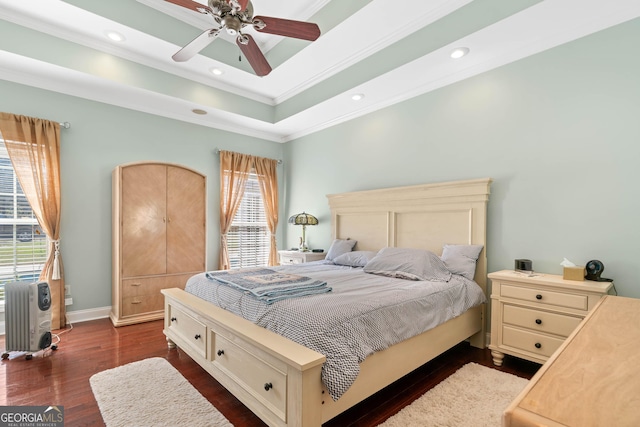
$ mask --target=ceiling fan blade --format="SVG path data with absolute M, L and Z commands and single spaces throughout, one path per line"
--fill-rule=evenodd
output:
M 262 16 L 254 16 L 253 21 L 254 27 L 257 31 L 289 37 L 313 41 L 317 39 L 321 33 L 317 24 L 313 23 Z
M 165 0 L 165 1 L 187 8 L 200 13 L 204 13 L 204 14 L 208 13 L 212 14 L 211 9 L 207 6 L 197 2 L 190 0 Z
M 211 29 L 205 31 L 185 46 L 172 56 L 173 60 L 177 62 L 183 62 L 189 60 L 203 49 L 214 40 L 220 33 L 219 29 Z
M 247 34 L 242 34 L 236 40 L 237 44 L 255 72 L 259 76 L 264 76 L 269 74 L 272 69 L 253 38 Z

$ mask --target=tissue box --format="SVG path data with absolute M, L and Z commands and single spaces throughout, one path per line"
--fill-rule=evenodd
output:
M 584 281 L 585 279 L 585 270 L 584 266 L 580 266 L 568 267 L 564 266 L 563 269 L 563 280 Z

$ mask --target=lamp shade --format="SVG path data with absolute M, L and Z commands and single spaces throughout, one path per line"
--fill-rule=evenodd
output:
M 296 225 L 304 225 L 302 226 L 311 225 L 318 225 L 318 219 L 314 216 L 307 213 L 303 212 L 298 214 L 293 215 L 288 219 L 288 223 Z

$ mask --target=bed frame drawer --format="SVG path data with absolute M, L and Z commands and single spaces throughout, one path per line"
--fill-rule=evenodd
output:
M 221 335 L 212 330 L 210 340 L 212 348 L 210 359 L 212 363 L 231 377 L 235 378 L 236 382 L 282 421 L 286 423 L 287 379 L 286 366 L 276 360 L 266 361 L 267 355 L 248 351 Z
M 175 306 L 168 304 L 167 310 L 169 330 L 177 335 L 202 357 L 206 357 L 206 350 L 207 330 L 206 325 L 196 319 Z

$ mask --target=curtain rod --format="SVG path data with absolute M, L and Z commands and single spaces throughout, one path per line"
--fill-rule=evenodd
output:
M 69 129 L 70 127 L 70 123 L 68 122 L 60 122 L 59 124 L 61 128 Z
M 219 148 L 215 148 L 214 151 L 215 154 L 219 154 L 221 150 Z M 280 159 L 277 159 L 277 164 L 281 164 L 284 162 Z

